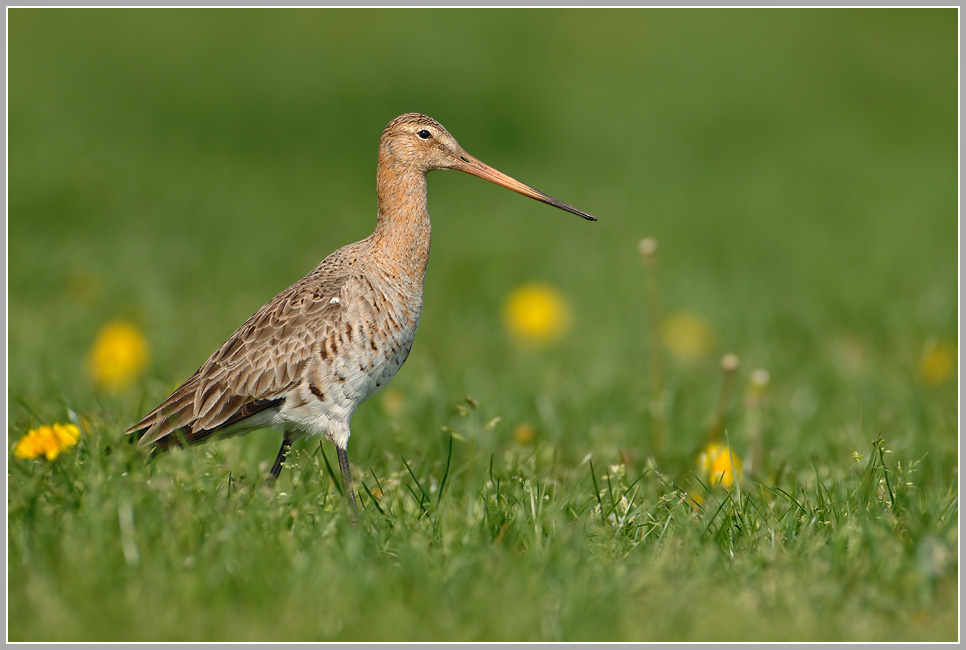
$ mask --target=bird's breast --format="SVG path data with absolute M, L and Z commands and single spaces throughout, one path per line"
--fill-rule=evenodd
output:
M 309 433 L 327 433 L 348 428 L 348 423 L 357 405 L 387 385 L 408 357 L 415 335 L 421 311 L 421 292 L 403 291 L 399 285 L 385 285 L 365 279 L 358 284 L 355 291 L 343 291 L 339 301 L 342 311 L 338 321 L 327 325 L 326 335 L 321 337 L 300 381 L 289 396 L 282 417 Z

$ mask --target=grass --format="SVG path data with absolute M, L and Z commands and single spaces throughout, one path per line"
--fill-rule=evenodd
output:
M 83 440 L 51 462 L 8 457 L 8 640 L 13 641 L 523 640 L 698 641 L 955 641 L 958 637 L 957 11 L 953 10 L 496 10 L 238 10 L 9 10 L 8 249 L 8 449 L 33 426 L 72 421 L 84 430 Z M 344 513 L 332 446 L 299 442 L 274 491 L 262 486 L 281 436 L 266 432 L 165 455 L 150 463 L 120 433 L 191 372 L 248 315 L 334 248 L 367 235 L 373 225 L 375 140 L 388 119 L 411 109 L 434 115 L 473 155 L 601 218 L 592 225 L 459 174 L 430 175 L 434 239 L 420 330 L 410 359 L 388 388 L 358 409 L 349 450 L 363 515 L 353 526 Z M 573 327 L 556 343 L 521 348 L 501 325 L 504 298 L 530 279 L 554 285 L 572 306 Z M 151 364 L 125 390 L 105 392 L 89 376 L 86 359 L 100 326 L 119 317 L 138 325 L 150 344 Z M 712 434 L 728 442 L 747 468 L 730 487 L 697 470 L 695 458 Z M 705 322 L 711 337 L 700 355 L 682 356 L 654 338 L 673 313 Z M 659 243 L 656 263 L 645 269 L 636 246 L 647 235 Z M 718 364 L 727 352 L 741 360 L 730 376 Z M 651 409 L 654 383 L 663 387 L 659 420 Z M 771 378 L 762 390 L 749 382 L 758 368 Z

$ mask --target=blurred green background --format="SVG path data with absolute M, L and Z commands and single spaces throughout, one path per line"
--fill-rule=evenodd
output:
M 957 16 L 955 10 L 14 10 L 9 13 L 9 392 L 49 417 L 94 398 L 83 359 L 98 326 L 117 315 L 135 319 L 146 330 L 153 352 L 145 391 L 121 404 L 117 425 L 127 424 L 199 365 L 248 315 L 337 247 L 368 235 L 375 223 L 374 172 L 377 139 L 385 123 L 404 111 L 426 112 L 443 122 L 469 152 L 512 175 L 600 217 L 594 225 L 461 174 L 434 173 L 429 180 L 434 233 L 423 317 L 413 355 L 393 387 L 412 395 L 428 382 L 445 388 L 444 402 L 468 392 L 512 417 L 535 410 L 533 394 L 553 394 L 581 445 L 615 447 L 639 442 L 647 381 L 646 328 L 638 239 L 658 238 L 661 308 L 695 311 L 713 325 L 717 347 L 705 367 L 683 367 L 670 381 L 702 383 L 675 412 L 682 428 L 702 426 L 715 399 L 717 355 L 738 353 L 744 369 L 768 368 L 786 421 L 772 432 L 775 446 L 811 451 L 855 447 L 876 429 L 920 452 L 920 426 L 937 393 L 922 394 L 915 373 L 924 343 L 932 337 L 954 342 L 957 330 Z M 560 287 L 575 309 L 574 327 L 559 347 L 521 354 L 501 331 L 500 305 L 512 288 L 531 279 Z M 954 450 L 954 390 L 947 387 L 937 423 Z M 355 449 L 386 444 L 377 419 L 356 428 Z M 10 404 L 13 424 L 26 418 L 16 399 Z M 866 432 L 856 427 L 863 408 Z
M 402 408 L 363 405 L 354 419 L 350 459 L 363 470 L 387 457 L 445 457 L 446 436 L 439 432 L 465 394 L 478 399 L 485 419 L 500 416 L 503 425 L 476 431 L 478 448 L 497 452 L 510 446 L 515 423 L 534 423 L 538 438 L 575 466 L 590 452 L 604 464 L 621 456 L 641 463 L 648 455 L 649 333 L 639 239 L 656 237 L 661 310 L 697 315 L 712 327 L 715 344 L 702 359 L 667 358 L 668 454 L 683 472 L 703 439 L 720 391 L 719 358 L 728 351 L 740 356 L 738 403 L 751 369 L 766 368 L 771 378 L 764 424 L 766 471 L 848 461 L 880 434 L 900 457 L 922 459 L 927 483 L 943 487 L 957 466 L 957 9 L 744 10 L 416 10 L 402 9 L 178 10 L 13 9 L 8 11 L 8 411 L 11 440 L 39 422 L 63 421 L 68 408 L 87 415 L 118 435 L 192 372 L 251 313 L 338 247 L 367 236 L 375 225 L 375 153 L 381 129 L 396 115 L 413 110 L 438 118 L 469 152 L 500 170 L 599 217 L 593 224 L 462 174 L 435 172 L 428 181 L 434 236 L 419 334 L 408 362 L 390 386 Z M 100 326 L 119 316 L 139 324 L 151 345 L 151 362 L 143 378 L 120 395 L 103 394 L 88 377 L 85 357 Z M 573 326 L 561 342 L 522 350 L 503 329 L 501 307 L 514 288 L 533 280 L 556 286 L 573 308 Z M 266 434 L 232 442 L 253 462 L 271 461 L 279 440 Z M 938 342 L 946 352 L 946 373 L 923 373 L 924 353 Z

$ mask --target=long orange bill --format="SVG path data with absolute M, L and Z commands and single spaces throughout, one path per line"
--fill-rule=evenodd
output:
M 459 156 L 460 162 L 455 164 L 454 168 L 476 176 L 531 198 L 582 217 L 591 221 L 597 221 L 596 217 L 535 189 L 501 172 L 464 152 Z

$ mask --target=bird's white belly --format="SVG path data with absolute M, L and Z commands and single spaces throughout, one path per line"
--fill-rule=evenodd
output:
M 415 331 L 413 327 L 412 333 L 386 339 L 374 351 L 366 341 L 356 346 L 353 354 L 343 354 L 312 364 L 306 371 L 302 380 L 287 396 L 284 404 L 274 418 L 274 425 L 287 429 L 294 437 L 324 435 L 337 446 L 344 448 L 350 435 L 349 422 L 358 405 L 386 385 L 394 376 L 408 356 Z

